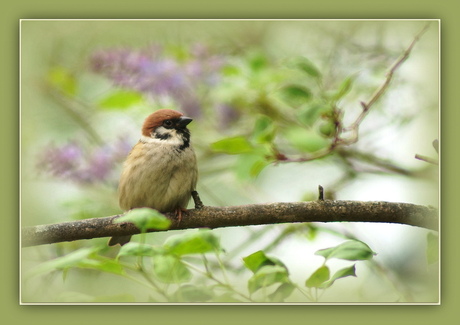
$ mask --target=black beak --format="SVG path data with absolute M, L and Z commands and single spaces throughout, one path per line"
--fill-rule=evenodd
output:
M 193 119 L 188 117 L 186 117 L 182 116 L 184 117 L 180 117 L 178 122 L 177 125 L 177 126 L 181 128 L 185 128 L 189 123 L 193 121 Z

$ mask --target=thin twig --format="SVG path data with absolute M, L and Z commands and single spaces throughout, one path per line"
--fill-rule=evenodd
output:
M 408 59 L 414 46 L 419 40 L 429 27 L 428 23 L 415 37 L 409 46 L 398 59 L 391 67 L 387 73 L 383 84 L 378 88 L 367 102 L 362 102 L 360 103 L 363 109 L 361 113 L 355 121 L 348 127 L 343 129 L 345 132 L 350 131 L 354 132 L 354 137 L 350 140 L 346 141 L 347 144 L 356 142 L 358 138 L 358 130 L 360 125 L 366 116 L 369 112 L 371 107 L 380 99 L 385 92 L 389 86 L 397 69 Z
M 324 190 L 322 186 L 320 184 L 318 187 L 319 194 L 318 199 L 320 201 L 324 201 Z
M 225 287 L 232 291 L 236 294 L 240 296 L 249 301 L 253 301 L 250 297 L 243 293 L 235 289 L 229 284 L 222 281 L 217 278 L 211 273 L 208 271 L 204 271 L 200 269 L 191 263 L 187 262 L 188 261 L 184 261 L 182 262 L 190 268 L 214 281 L 223 287 Z
M 437 165 L 439 164 L 438 160 L 428 157 L 422 155 L 416 154 L 415 157 L 416 159 L 424 161 L 431 164 Z
M 289 158 L 277 150 L 274 150 L 276 154 L 274 156 L 275 162 L 305 162 L 314 160 L 328 156 L 339 146 L 350 145 L 356 143 L 359 138 L 359 127 L 375 103 L 381 98 L 388 88 L 396 71 L 409 57 L 413 48 L 430 25 L 428 23 L 414 38 L 409 46 L 389 69 L 387 73 L 384 81 L 374 92 L 367 102 L 361 101 L 360 104 L 362 108 L 362 111 L 353 123 L 347 127 L 344 127 L 341 122 L 341 116 L 337 115 L 335 123 L 336 125 L 336 134 L 329 147 L 323 149 L 306 156 L 298 158 Z M 343 138 L 342 134 L 351 132 L 351 135 L 347 138 Z M 338 115 L 340 113 L 337 108 L 335 110 Z

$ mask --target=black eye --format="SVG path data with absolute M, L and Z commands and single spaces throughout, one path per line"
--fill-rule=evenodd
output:
M 165 120 L 163 123 L 164 126 L 167 127 L 171 127 L 173 124 L 174 123 L 170 120 Z

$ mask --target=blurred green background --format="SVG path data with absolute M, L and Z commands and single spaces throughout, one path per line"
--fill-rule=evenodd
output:
M 438 167 L 413 158 L 416 154 L 437 157 L 431 143 L 439 134 L 439 34 L 437 22 L 417 21 L 22 21 L 21 26 L 21 224 L 25 226 L 112 215 L 122 212 L 117 205 L 116 188 L 121 164 L 130 147 L 136 143 L 143 119 L 155 109 L 166 107 L 180 110 L 195 119 L 190 127 L 198 158 L 200 177 L 198 190 L 205 204 L 218 206 L 285 201 L 315 200 L 318 183 L 323 185 L 329 198 L 368 201 L 392 201 L 438 206 Z M 314 251 L 341 243 L 346 238 L 356 238 L 367 243 L 377 255 L 370 261 L 356 264 L 358 278 L 345 278 L 323 292 L 320 302 L 438 302 L 438 264 L 429 259 L 433 241 L 426 242 L 429 231 L 408 226 L 379 224 L 316 224 L 263 226 L 214 230 L 226 252 L 221 256 L 231 282 L 243 291 L 251 273 L 242 269 L 242 258 L 258 250 L 280 259 L 287 267 L 294 282 L 301 283 L 324 262 Z M 149 289 L 117 276 L 83 268 L 73 268 L 64 272 L 56 270 L 28 278 L 23 273 L 22 296 L 23 302 L 149 301 Z M 307 157 L 328 148 L 338 131 L 334 125 L 339 110 L 344 126 L 350 125 L 361 112 L 360 101 L 367 101 L 384 81 L 387 71 L 427 23 L 429 27 L 416 45 L 408 60 L 398 69 L 388 90 L 360 125 L 358 143 L 338 149 L 323 157 L 300 163 L 280 160 L 280 154 L 291 159 Z M 38 268 L 45 262 L 83 248 L 105 245 L 106 238 L 22 249 L 23 270 Z M 146 236 L 148 244 L 161 245 L 175 231 Z M 341 261 L 330 261 L 331 270 L 350 265 Z M 286 301 L 309 302 L 302 296 L 293 295 Z M 101 250 L 102 255 L 112 258 L 117 254 L 112 250 Z

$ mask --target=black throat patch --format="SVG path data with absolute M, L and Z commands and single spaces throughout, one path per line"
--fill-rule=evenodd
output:
M 154 137 L 157 139 L 164 140 L 169 140 L 167 139 L 171 138 L 171 134 L 167 133 L 162 134 L 158 133 L 154 133 Z
M 186 128 L 177 128 L 176 131 L 178 137 L 182 140 L 182 144 L 176 147 L 175 149 L 180 152 L 184 150 L 190 146 L 190 131 Z M 152 134 L 154 138 L 165 141 L 171 138 L 173 136 L 169 133 L 162 133 L 156 132 Z
M 180 135 L 183 141 L 183 144 L 178 147 L 179 152 L 184 150 L 190 146 L 190 131 L 186 128 L 182 128 L 177 130 L 178 135 Z

